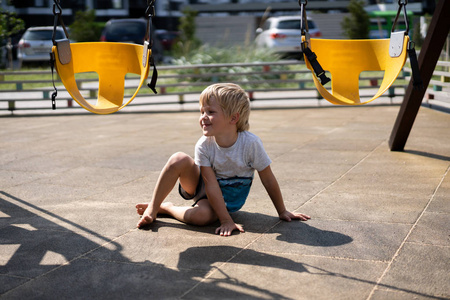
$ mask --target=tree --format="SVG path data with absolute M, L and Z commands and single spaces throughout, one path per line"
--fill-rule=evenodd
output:
M 192 51 L 198 48 L 201 43 L 196 36 L 196 28 L 195 19 L 198 13 L 198 12 L 188 9 L 183 9 L 183 15 L 180 19 L 180 23 L 177 29 L 181 32 L 177 42 L 175 44 L 174 50 L 177 55 L 183 56 L 187 55 Z
M 95 10 L 89 10 L 85 11 L 76 11 L 74 22 L 70 26 L 71 33 L 70 38 L 78 42 L 83 42 L 98 41 L 102 32 L 103 26 L 99 26 L 99 24 L 95 22 Z
M 25 22 L 21 19 L 17 17 L 16 13 L 13 12 L 3 11 L 0 7 L 0 65 L 2 65 L 4 56 L 3 54 L 3 50 L 1 50 L 6 45 L 8 52 L 8 60 L 10 61 L 10 65 L 12 65 L 12 53 L 11 36 L 15 35 L 24 30 L 25 26 Z
M 366 39 L 369 37 L 370 25 L 370 18 L 368 14 L 364 9 L 364 0 L 351 0 L 348 9 L 350 13 L 350 16 L 344 18 L 343 22 L 341 24 L 342 27 L 346 36 L 351 39 Z

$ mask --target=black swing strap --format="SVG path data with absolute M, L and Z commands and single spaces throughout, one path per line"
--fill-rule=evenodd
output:
M 308 24 L 305 7 L 306 7 L 308 0 L 299 0 L 298 2 L 300 6 L 301 10 L 301 16 L 300 27 L 303 39 L 301 45 L 302 51 L 308 60 L 312 67 L 316 76 L 320 79 L 322 86 L 331 81 L 326 75 L 325 72 L 319 62 L 316 55 L 309 47 L 309 43 L 310 41 Z
M 54 4 L 53 5 L 54 23 L 53 27 L 52 38 L 53 45 L 56 45 L 57 43 L 55 39 L 57 26 L 59 21 L 64 31 L 66 37 L 68 40 L 69 36 L 67 30 L 63 22 L 63 20 L 61 16 L 62 14 L 62 9 L 60 5 L 60 0 L 53 0 Z M 52 82 L 54 90 L 54 91 L 51 96 L 52 110 L 56 110 L 56 105 L 57 89 L 55 85 L 54 75 L 55 61 L 55 56 L 53 52 L 50 52 L 50 59 L 49 63 L 51 68 L 52 78 Z
M 415 49 L 415 45 L 413 41 L 409 40 L 407 51 L 410 61 L 412 72 L 413 85 L 414 89 L 418 89 L 419 90 L 423 88 L 423 82 L 421 78 L 420 69 L 419 71 L 418 61 Z M 391 34 L 395 31 L 396 24 L 401 13 L 403 10 L 404 21 L 406 26 L 405 33 L 407 36 L 409 33 L 409 19 L 408 21 L 406 6 L 409 0 L 399 0 L 398 3 L 399 6 L 397 14 L 392 25 Z
M 155 16 L 155 9 L 154 5 L 156 0 L 147 0 L 147 8 L 145 14 L 147 21 L 147 27 L 144 42 L 143 60 L 142 61 L 143 64 L 149 63 L 153 69 L 151 81 L 147 85 L 156 95 L 157 93 L 156 89 L 156 85 L 158 74 L 154 60 L 153 55 L 153 51 L 150 58 L 147 58 L 148 49 L 152 49 L 153 44 L 152 35 L 152 17 Z

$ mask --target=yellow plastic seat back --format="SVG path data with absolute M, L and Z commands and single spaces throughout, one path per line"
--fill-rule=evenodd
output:
M 313 74 L 314 82 L 317 89 L 322 96 L 331 103 L 341 105 L 358 105 L 365 104 L 372 101 L 382 95 L 393 83 L 401 71 L 406 60 L 409 37 L 405 36 L 403 40 L 403 49 L 398 57 L 391 57 L 389 53 L 390 39 L 366 40 L 344 40 L 310 39 L 310 49 L 317 55 L 317 59 L 324 70 L 330 72 L 331 76 L 331 93 L 327 90 Z M 366 101 L 361 100 L 359 92 L 359 79 L 362 71 L 384 71 L 384 77 L 378 92 L 370 99 Z M 312 67 L 305 57 L 306 64 L 309 69 L 313 71 Z
M 144 47 L 145 46 L 133 44 L 102 42 L 93 42 L 91 43 L 74 43 L 70 45 L 69 58 L 71 53 L 71 58 L 69 62 L 64 62 L 64 57 L 67 57 L 67 53 L 58 53 L 58 46 L 53 46 L 52 51 L 55 56 L 55 66 L 63 84 L 74 100 L 82 107 L 91 112 L 98 114 L 109 114 L 118 111 L 127 105 L 134 99 L 145 80 L 148 76 L 149 66 L 147 59 L 142 64 Z M 95 105 L 90 104 L 82 95 L 79 90 L 75 78 L 75 73 L 96 72 L 98 75 L 99 84 L 97 101 Z M 124 99 L 125 77 L 126 73 L 132 73 L 140 75 L 140 82 L 134 94 L 128 99 Z M 151 50 L 148 50 L 147 58 L 151 56 Z

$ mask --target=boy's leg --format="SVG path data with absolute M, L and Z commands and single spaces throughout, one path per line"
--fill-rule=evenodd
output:
M 218 219 L 213 209 L 209 203 L 207 199 L 202 199 L 194 206 L 184 206 L 182 207 L 173 205 L 172 203 L 163 203 L 160 208 L 159 212 L 162 213 L 167 214 L 182 222 L 189 224 L 202 226 L 210 224 Z
M 195 193 L 200 174 L 199 167 L 195 165 L 194 160 L 189 155 L 179 152 L 171 156 L 161 172 L 157 182 L 150 202 L 137 225 L 139 227 L 152 223 L 155 219 L 162 203 L 167 196 L 172 190 L 179 178 L 181 184 L 186 192 L 193 195 Z

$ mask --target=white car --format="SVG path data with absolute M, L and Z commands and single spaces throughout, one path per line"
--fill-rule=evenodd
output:
M 23 62 L 44 61 L 49 61 L 50 59 L 49 53 L 50 53 L 53 45 L 52 40 L 53 26 L 46 26 L 44 27 L 31 27 L 27 29 L 20 40 L 18 44 L 18 59 Z M 56 40 L 65 38 L 64 30 L 58 26 L 55 35 Z
M 256 45 L 260 47 L 265 47 L 277 53 L 284 55 L 298 55 L 301 50 L 301 33 L 300 26 L 301 16 L 283 16 L 281 17 L 272 17 L 266 20 L 262 28 L 257 28 L 257 36 L 255 40 Z M 322 36 L 321 32 L 312 19 L 308 19 L 308 26 L 310 37 L 315 38 Z

